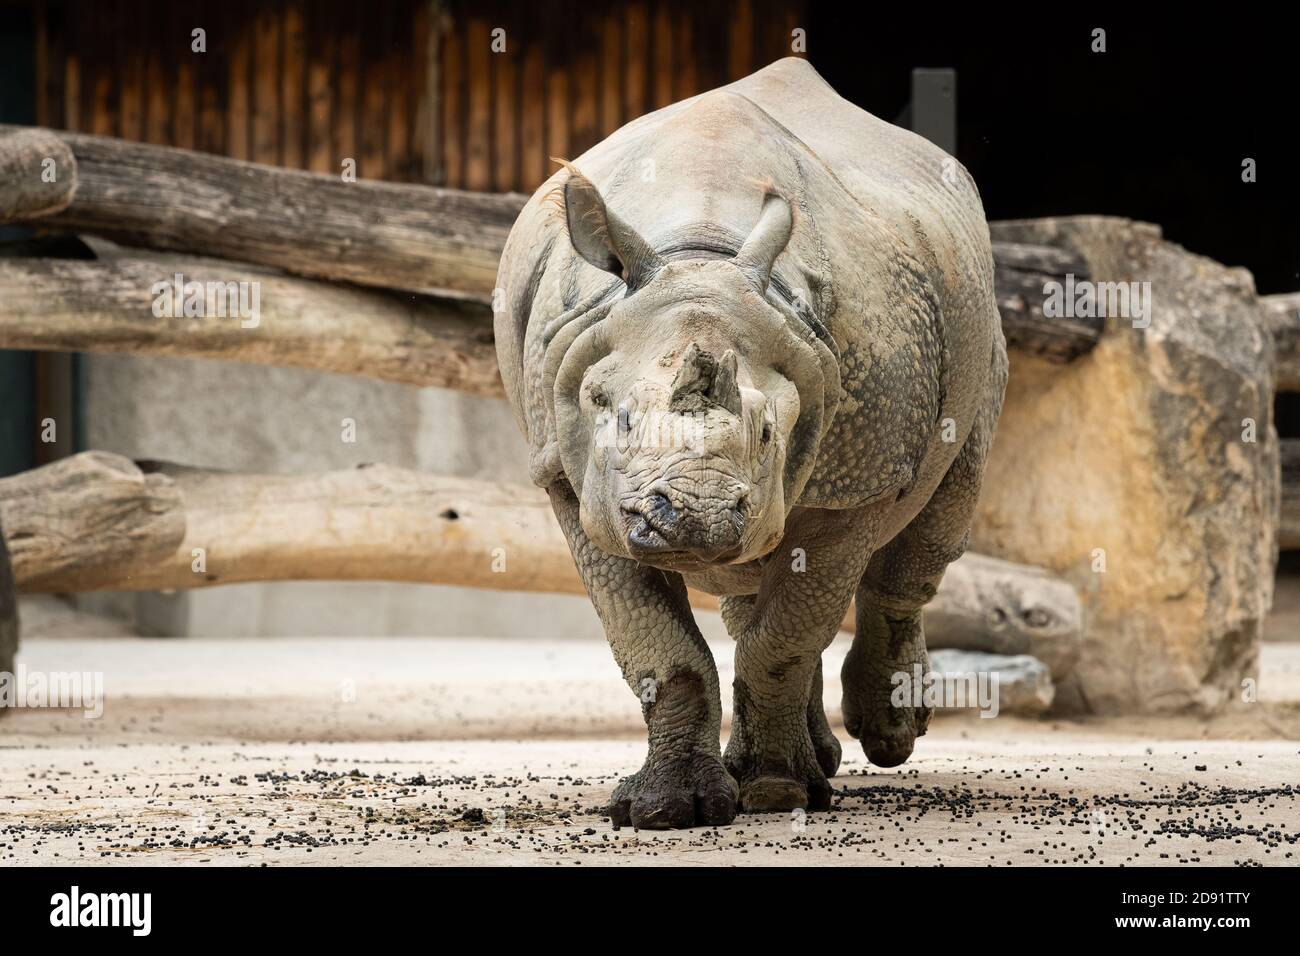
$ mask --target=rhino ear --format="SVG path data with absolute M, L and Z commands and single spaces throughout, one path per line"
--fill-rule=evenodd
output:
M 569 175 L 564 187 L 564 201 L 568 232 L 573 247 L 591 265 L 621 277 L 631 293 L 644 285 L 663 264 L 663 260 L 637 232 L 609 210 L 596 187 L 574 166 L 566 164 Z
M 793 221 L 791 208 L 784 198 L 774 193 L 768 193 L 764 199 L 758 221 L 734 259 L 735 265 L 747 274 L 761 292 L 766 292 L 774 262 L 787 245 L 791 236 Z

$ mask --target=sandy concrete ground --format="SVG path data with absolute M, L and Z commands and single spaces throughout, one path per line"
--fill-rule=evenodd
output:
M 639 712 L 602 644 L 508 640 L 397 639 L 155 640 L 84 636 L 97 630 L 46 605 L 25 608 L 28 637 L 19 661 L 30 670 L 90 670 L 104 674 L 106 705 L 102 718 L 87 720 L 77 711 L 16 710 L 0 722 L 0 865 L 53 863 L 298 864 L 823 864 L 1126 865 L 1296 864 L 1300 824 L 1296 785 L 1300 738 L 1300 644 L 1267 642 L 1263 649 L 1260 701 L 1210 721 L 1157 719 L 1072 722 L 950 716 L 937 719 L 908 765 L 888 772 L 871 767 L 838 725 L 846 755 L 829 813 L 742 815 L 732 827 L 665 833 L 613 829 L 602 812 L 613 787 L 645 754 Z M 715 647 L 725 687 L 730 681 L 730 647 Z M 828 651 L 826 672 L 836 674 L 844 646 Z M 837 717 L 838 685 L 827 685 L 828 710 Z

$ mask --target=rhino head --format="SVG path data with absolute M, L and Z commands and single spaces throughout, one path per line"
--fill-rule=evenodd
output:
M 598 548 L 661 568 L 686 571 L 712 564 L 748 562 L 771 551 L 782 537 L 786 517 L 810 471 L 825 418 L 828 391 L 838 401 L 838 371 L 823 346 L 795 319 L 793 310 L 768 293 L 773 265 L 790 240 L 793 224 L 790 204 L 774 194 L 763 196 L 756 224 L 735 255 L 666 259 L 609 209 L 591 182 L 571 167 L 564 189 L 565 216 L 571 245 L 588 263 L 623 278 L 625 294 L 565 347 L 554 377 L 554 419 L 559 456 L 580 500 L 582 528 Z

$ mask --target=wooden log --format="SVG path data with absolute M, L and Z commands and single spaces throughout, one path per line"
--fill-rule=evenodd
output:
M 90 260 L 0 258 L 0 348 L 129 353 L 139 355 L 197 356 L 362 375 L 423 386 L 439 386 L 487 396 L 502 396 L 488 310 L 477 304 L 293 278 L 213 260 L 155 257 Z M 185 317 L 175 306 L 173 291 L 177 286 L 201 290 L 206 317 Z M 158 317 L 154 306 L 169 305 L 171 312 Z
M 1028 654 L 1044 662 L 1058 681 L 1071 671 L 1079 658 L 1083 624 L 1082 604 L 1078 593 L 1068 582 L 1041 569 L 971 553 L 950 566 L 935 597 L 925 610 L 926 644 L 932 648 L 949 648 L 1005 655 Z
M 345 182 L 339 176 L 308 173 L 188 151 L 88 135 L 0 126 L 0 163 L 30 164 L 26 150 L 3 149 L 4 142 L 41 142 L 46 149 L 60 142 L 76 156 L 75 173 L 67 177 L 77 187 L 67 208 L 44 221 L 49 226 L 92 233 L 130 245 L 255 263 L 294 274 L 418 292 L 436 292 L 486 301 L 491 296 L 500 249 L 525 199 L 518 194 L 491 194 L 367 181 Z M 1100 319 L 1046 318 L 1042 310 L 1045 282 L 1086 277 L 1086 265 L 1077 255 L 1060 249 L 1009 242 L 993 243 L 996 293 L 1009 346 L 1059 362 L 1069 362 L 1094 346 L 1104 325 Z M 0 209 L 12 204 L 15 217 L 34 202 L 0 180 Z M 25 215 L 47 213 L 58 207 L 39 204 Z M 551 152 L 568 154 L 554 143 Z
M 419 292 L 436 292 L 487 300 L 493 291 L 499 252 L 526 197 L 515 194 L 468 193 L 425 186 L 362 181 L 346 182 L 338 175 L 319 175 L 183 150 L 60 131 L 57 135 L 76 156 L 78 186 L 70 206 L 44 222 L 49 226 L 99 235 L 130 245 L 256 263 L 299 275 Z M 0 125 L 0 134 L 22 129 Z
M 1300 439 L 1284 439 L 1279 442 L 1281 469 L 1281 503 L 1278 542 L 1278 547 L 1285 550 L 1300 549 Z
M 90 590 L 100 589 L 96 581 L 130 581 L 137 570 L 144 572 L 168 559 L 186 532 L 186 513 L 173 483 L 159 476 L 149 476 L 121 456 L 90 452 L 75 455 L 25 473 L 0 480 L 0 526 L 5 534 L 18 590 L 38 592 L 79 590 L 64 585 L 85 582 Z
M 156 463 L 137 464 L 116 454 L 89 451 L 0 481 L 0 521 L 9 543 L 18 590 L 36 592 L 172 589 L 264 580 L 381 580 L 453 584 L 494 589 L 580 593 L 583 589 L 545 494 L 536 489 L 454 479 L 377 465 L 311 476 L 274 476 L 215 473 Z
M 1088 278 L 1087 264 L 1081 257 L 1064 249 L 1010 242 L 994 242 L 992 246 L 995 266 L 994 284 L 1003 330 L 1009 348 L 1037 355 L 1054 363 L 1069 363 L 1096 346 L 1104 328 L 1104 318 L 1048 317 L 1044 315 L 1045 285 L 1052 281 L 1064 283 L 1066 275 L 1073 274 L 1076 280 Z
M 378 465 L 311 476 L 274 476 L 215 473 L 156 463 L 137 464 L 115 454 L 88 452 L 0 481 L 0 519 L 10 542 L 16 584 L 21 591 L 157 590 L 270 580 L 381 580 L 445 584 L 489 589 L 580 594 L 585 592 L 544 492 L 534 488 L 438 476 Z M 1069 585 L 1041 571 L 969 554 L 952 565 L 925 617 L 937 646 L 1035 654 L 1063 675 L 1072 661 L 1068 649 L 1077 646 L 1080 618 L 1078 599 Z M 692 592 L 692 603 L 704 609 L 717 608 L 716 597 Z
M 1276 362 L 1276 390 L 1286 392 L 1300 391 L 1300 292 L 1260 296 L 1261 311 L 1274 339 Z
M 59 136 L 49 131 L 37 128 L 0 127 L 0 224 L 52 215 L 67 208 L 77 190 L 77 167 L 71 150 Z
M 370 376 L 418 385 L 454 388 L 484 395 L 502 395 L 492 342 L 490 312 L 476 303 L 301 280 L 234 263 L 121 250 L 111 260 L 73 263 L 57 259 L 12 259 L 32 255 L 31 242 L 0 245 L 0 347 L 33 349 L 191 356 L 284 365 Z M 176 273 L 198 283 L 257 283 L 262 314 L 257 329 L 243 329 L 237 320 L 157 319 L 152 312 L 154 282 L 173 280 Z M 1052 334 L 1017 333 L 1038 321 L 1004 307 L 1002 320 L 1010 342 L 1057 362 L 1078 355 L 1096 342 L 1081 334 L 1070 337 L 1057 326 Z M 1068 254 L 1046 247 L 1000 244 L 1015 267 L 999 271 L 999 277 L 1015 274 L 1017 283 L 1038 285 L 1072 266 Z M 63 254 L 53 245 L 48 255 Z

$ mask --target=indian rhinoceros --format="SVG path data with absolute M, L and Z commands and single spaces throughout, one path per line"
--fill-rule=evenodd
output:
M 626 682 L 641 699 L 649 740 L 645 764 L 616 787 L 610 811 L 614 825 L 663 828 L 726 824 L 741 810 L 827 809 L 841 750 L 822 709 L 821 655 L 856 596 L 856 635 L 842 669 L 844 724 L 877 766 L 898 766 L 927 727 L 929 710 L 891 704 L 895 674 L 927 666 L 921 614 L 949 563 L 963 552 L 1005 386 L 1006 352 L 995 300 L 989 234 L 976 186 L 956 160 L 916 135 L 881 121 L 838 96 L 806 61 L 790 57 L 739 81 L 643 116 L 561 168 L 533 195 L 512 229 L 501 260 L 495 306 L 496 349 L 506 392 L 530 449 L 531 478 L 546 490 Z M 725 755 L 720 750 L 721 713 L 717 669 L 688 606 L 687 585 L 721 597 L 722 617 L 736 644 L 733 723 Z

